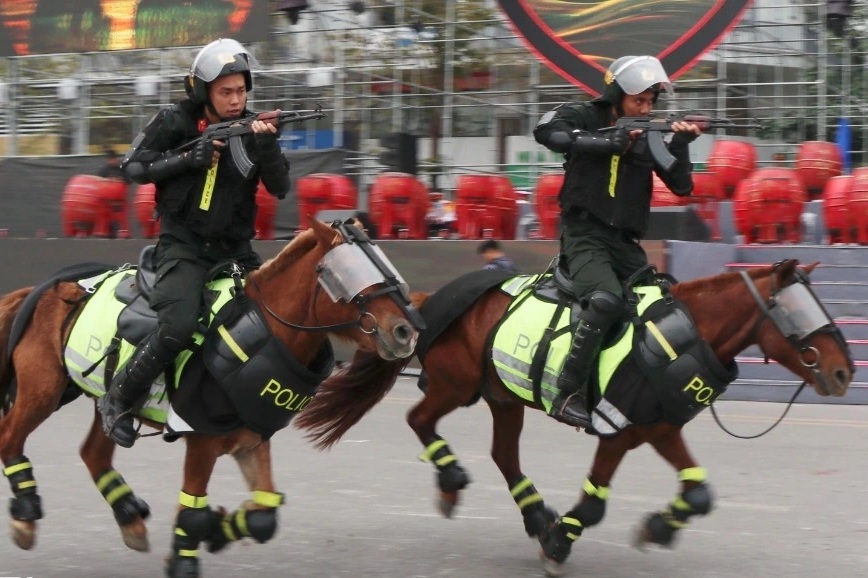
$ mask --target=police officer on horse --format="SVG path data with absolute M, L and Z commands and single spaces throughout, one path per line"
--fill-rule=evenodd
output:
M 614 61 L 606 73 L 604 93 L 590 101 L 565 103 L 544 115 L 533 132 L 537 142 L 565 156 L 565 180 L 559 195 L 562 223 L 561 256 L 567 267 L 576 295 L 585 307 L 579 314 L 571 349 L 558 380 L 559 394 L 552 403 L 551 417 L 577 427 L 589 427 L 591 423 L 588 407 L 588 380 L 605 335 L 622 317 L 624 307 L 623 282 L 649 262 L 640 242 L 649 222 L 653 171 L 675 195 L 688 196 L 693 191 L 692 170 L 688 146 L 701 132 L 693 123 L 677 122 L 672 123 L 673 137 L 666 147 L 677 160 L 668 172 L 655 164 L 642 131 L 620 128 L 600 133 L 601 129 L 613 127 L 617 118 L 649 116 L 661 91 L 672 92 L 671 82 L 658 59 L 651 56 L 625 56 Z

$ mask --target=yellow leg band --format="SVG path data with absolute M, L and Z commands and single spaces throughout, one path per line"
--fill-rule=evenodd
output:
M 4 468 L 3 472 L 6 477 L 9 477 L 14 474 L 27 469 L 32 469 L 32 464 L 28 461 L 22 463 L 11 466 Z
M 705 468 L 697 466 L 698 467 L 685 468 L 679 472 L 679 480 L 683 482 L 687 481 L 694 482 L 705 482 L 707 479 L 707 472 Z
M 447 445 L 447 441 L 440 439 L 430 444 L 420 456 L 420 460 L 428 462 L 431 461 L 433 454 L 443 447 Z
M 189 508 L 206 508 L 208 505 L 208 496 L 193 496 L 182 491 L 181 490 L 179 498 L 179 504 Z
M 607 487 L 600 486 L 600 487 L 595 486 L 590 480 L 586 479 L 583 485 L 583 490 L 587 495 L 596 497 L 602 500 L 606 500 L 609 496 L 611 490 Z
M 272 508 L 276 508 L 280 506 L 284 503 L 284 494 L 257 490 L 253 491 L 253 502 L 258 505 Z
M 512 488 L 510 490 L 511 494 L 514 498 L 527 488 L 532 485 L 532 481 L 528 478 L 525 477 Z

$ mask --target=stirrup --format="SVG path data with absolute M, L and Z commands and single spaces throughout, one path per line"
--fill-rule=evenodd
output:
M 587 411 L 583 407 L 578 410 L 570 405 L 574 397 L 582 397 L 574 392 L 561 401 L 558 397 L 554 400 L 557 404 L 552 406 L 551 416 L 558 421 L 574 427 L 587 429 L 592 427 L 591 418 Z M 580 402 L 577 398 L 574 402 Z
M 100 401 L 99 408 L 102 420 L 102 428 L 105 435 L 118 445 L 125 448 L 129 448 L 133 446 L 138 436 L 138 431 L 133 422 L 134 417 L 131 409 L 126 410 L 119 412 L 109 424 L 107 420 L 105 409 L 109 402 L 105 400 L 109 395 L 105 395 Z M 130 420 L 130 429 L 132 434 L 131 438 L 126 436 L 123 429 L 119 429 L 119 425 L 122 420 L 128 416 Z

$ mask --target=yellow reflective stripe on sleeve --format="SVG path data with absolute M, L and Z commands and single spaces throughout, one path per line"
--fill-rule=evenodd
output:
M 258 505 L 273 508 L 280 506 L 284 503 L 284 494 L 257 490 L 253 491 L 253 502 Z
M 698 467 L 685 468 L 679 472 L 679 481 L 704 482 L 707 478 L 707 472 L 705 468 L 697 466 Z
M 242 362 L 246 362 L 249 358 L 248 356 L 232 337 L 227 329 L 222 324 L 218 328 L 218 332 L 224 341 L 230 349 Z
M 216 181 L 216 176 L 218 168 L 218 165 L 214 165 L 207 171 L 205 183 L 203 188 L 202 195 L 199 206 L 200 210 L 209 211 L 210 206 Z
M 620 156 L 616 155 L 612 155 L 610 165 L 610 178 L 608 190 L 610 197 L 615 197 L 619 163 L 620 161 Z
M 594 496 L 602 500 L 606 500 L 609 496 L 611 490 L 607 487 L 598 487 L 593 484 L 590 480 L 586 479 L 583 485 L 583 490 L 586 494 L 590 496 Z
M 652 321 L 646 321 L 645 326 L 657 340 L 672 361 L 678 357 L 671 345 L 657 327 Z
M 3 472 L 6 477 L 10 476 L 26 469 L 32 469 L 32 464 L 28 461 L 22 463 L 11 466 L 4 468 Z
M 193 508 L 204 508 L 208 506 L 208 496 L 193 496 L 182 491 L 181 490 L 179 498 L 179 504 L 186 507 Z

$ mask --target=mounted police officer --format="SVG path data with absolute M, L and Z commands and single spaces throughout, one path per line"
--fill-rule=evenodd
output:
M 253 114 L 247 108 L 248 93 L 253 87 L 251 65 L 257 63 L 251 54 L 236 40 L 220 39 L 205 46 L 194 59 L 185 83 L 187 98 L 158 112 L 137 137 L 121 166 L 134 182 L 156 184 L 156 207 L 161 219 L 161 232 L 152 258 L 157 277 L 149 300 L 158 317 L 158 329 L 139 344 L 129 363 L 118 372 L 100 403 L 104 432 L 123 448 L 133 446 L 136 436 L 131 409 L 145 396 L 151 385 L 180 352 L 191 345 L 202 307 L 202 293 L 208 271 L 218 263 L 231 260 L 247 268 L 257 268 L 262 262 L 250 243 L 255 234 L 256 192 L 260 178 L 269 193 L 281 199 L 290 191 L 289 166 L 278 144 L 276 126 L 258 120 L 252 123 L 253 133 L 242 136 L 244 148 L 254 167 L 245 177 L 236 167 L 225 141 L 199 141 L 192 149 L 174 153 L 177 148 L 198 138 L 209 124 L 240 119 Z
M 667 147 L 677 160 L 668 172 L 653 162 L 643 131 L 622 129 L 601 133 L 600 129 L 613 126 L 617 118 L 649 116 L 662 90 L 672 93 L 672 85 L 659 60 L 651 56 L 625 56 L 614 61 L 605 74 L 605 88 L 602 94 L 590 101 L 563 104 L 543 116 L 533 133 L 538 143 L 565 156 L 565 180 L 559 195 L 561 210 L 561 256 L 568 268 L 576 295 L 585 307 L 579 314 L 571 349 L 558 380 L 559 395 L 553 400 L 551 416 L 576 427 L 590 427 L 591 421 L 587 405 L 588 381 L 604 336 L 621 319 L 624 308 L 623 282 L 649 262 L 640 242 L 648 226 L 652 188 L 652 171 L 656 173 L 671 191 L 680 196 L 690 196 L 693 186 L 688 146 L 701 132 L 693 123 L 678 122 L 672 123 L 673 135 Z

